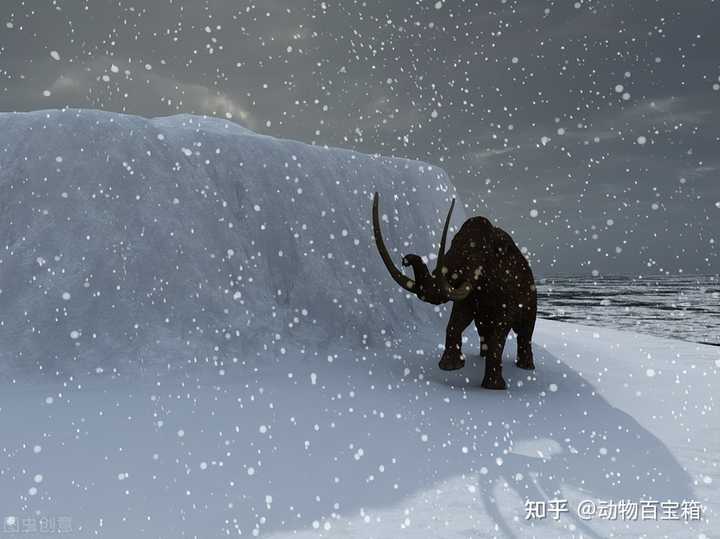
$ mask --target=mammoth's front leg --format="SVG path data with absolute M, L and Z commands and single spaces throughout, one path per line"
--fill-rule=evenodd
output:
M 464 367 L 465 363 L 461 349 L 463 332 L 473 320 L 472 304 L 468 301 L 459 301 L 453 303 L 451 315 L 447 326 L 446 333 L 445 350 L 439 364 L 439 368 L 443 370 L 455 370 Z
M 481 386 L 488 389 L 506 389 L 506 383 L 502 375 L 502 359 L 505 342 L 510 328 L 497 326 L 493 327 L 487 327 L 487 324 L 483 327 L 482 334 L 485 338 L 485 345 L 483 352 L 486 361 L 484 377 Z M 482 325 L 477 323 L 479 332 Z

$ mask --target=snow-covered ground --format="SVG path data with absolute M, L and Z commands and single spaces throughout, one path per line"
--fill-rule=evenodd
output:
M 0 354 L 4 376 L 0 392 L 0 508 L 4 530 L 49 526 L 70 530 L 77 537 L 356 537 L 360 538 L 573 537 L 712 537 L 718 532 L 720 432 L 715 397 L 720 367 L 720 348 L 559 322 L 539 321 L 534 340 L 537 371 L 530 373 L 513 367 L 514 341 L 507 342 L 505 365 L 508 391 L 481 390 L 482 365 L 477 338 L 468 330 L 466 369 L 446 374 L 437 368 L 446 312 L 408 297 L 393 285 L 371 243 L 369 201 L 373 189 L 381 192 L 388 245 L 431 254 L 451 191 L 441 170 L 420 163 L 367 156 L 262 137 L 225 122 L 186 117 L 155 120 L 85 111 L 1 115 L 0 175 L 3 209 L 0 262 Z M 583 501 L 695 500 L 702 505 L 701 519 L 663 520 L 659 504 L 657 519 L 579 518 L 575 509 Z M 526 519 L 526 500 L 544 501 L 566 498 L 569 511 L 555 519 Z
M 712 537 L 716 531 L 720 501 L 718 463 L 720 436 L 716 398 L 720 357 L 716 347 L 541 320 L 535 340 L 537 370 L 534 376 L 515 368 L 506 356 L 507 392 L 479 389 L 482 371 L 475 341 L 468 344 L 473 359 L 463 371 L 447 374 L 436 369 L 436 355 L 419 355 L 408 345 L 385 351 L 341 351 L 329 356 L 302 355 L 292 350 L 287 357 L 259 357 L 222 375 L 159 382 L 118 379 L 105 375 L 68 386 L 15 384 L 0 393 L 0 422 L 4 431 L 0 457 L 0 506 L 6 515 L 70 517 L 76 536 L 131 537 L 216 537 L 232 535 L 272 537 L 445 538 L 488 537 Z M 572 512 L 581 500 L 696 500 L 703 505 L 702 521 L 579 519 L 573 512 L 561 514 L 559 519 L 525 520 L 525 499 L 546 500 L 567 498 Z

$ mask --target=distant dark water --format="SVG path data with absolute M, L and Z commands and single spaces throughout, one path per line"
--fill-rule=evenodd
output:
M 720 346 L 720 275 L 702 276 L 653 276 L 640 278 L 626 277 L 549 277 L 538 280 L 538 316 L 544 318 L 626 330 Z

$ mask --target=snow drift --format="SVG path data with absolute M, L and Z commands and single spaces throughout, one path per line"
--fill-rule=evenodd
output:
M 371 195 L 380 191 L 388 247 L 433 254 L 452 192 L 443 170 L 420 162 L 372 156 L 261 136 L 228 121 L 185 115 L 154 119 L 89 110 L 0 113 L 0 195 L 2 202 L 0 269 L 0 363 L 3 370 L 70 371 L 112 367 L 128 362 L 142 367 L 162 362 L 168 367 L 191 362 L 225 364 L 256 351 L 312 343 L 316 349 L 340 339 L 350 345 L 373 344 L 407 333 L 407 327 L 439 324 L 432 309 L 419 309 L 393 284 L 375 251 L 370 226 Z M 461 223 L 462 209 L 454 217 Z

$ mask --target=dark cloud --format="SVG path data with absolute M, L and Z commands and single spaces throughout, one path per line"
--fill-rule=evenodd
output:
M 258 131 L 311 142 L 427 160 L 445 167 L 471 210 L 486 215 L 510 231 L 530 251 L 537 273 L 600 273 L 717 272 L 720 210 L 719 152 L 720 128 L 718 38 L 713 26 L 720 17 L 720 9 L 715 1 L 471 1 L 330 1 L 292 0 L 183 2 L 179 0 L 130 1 L 108 0 L 2 1 L 0 11 L 0 110 L 23 110 L 66 106 L 99 108 L 151 116 L 190 112 L 229 117 Z

